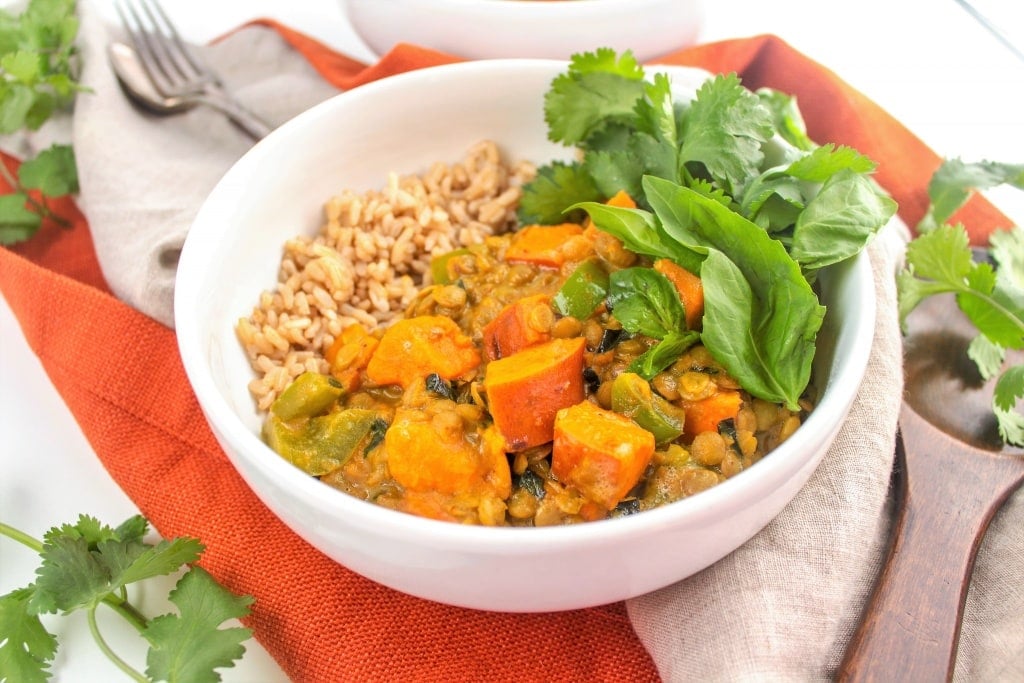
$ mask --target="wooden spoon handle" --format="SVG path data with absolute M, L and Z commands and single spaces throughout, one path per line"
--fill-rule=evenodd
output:
M 1012 492 L 1024 481 L 1024 459 L 973 448 L 942 433 L 904 404 L 900 420 L 903 448 L 897 447 L 898 489 L 898 512 L 892 532 L 888 556 L 858 631 L 854 634 L 837 675 L 839 681 L 882 681 L 887 680 L 948 681 L 952 676 L 966 595 L 977 550 L 994 514 Z

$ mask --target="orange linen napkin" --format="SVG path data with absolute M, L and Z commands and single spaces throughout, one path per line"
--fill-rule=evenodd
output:
M 292 679 L 303 682 L 361 680 L 467 681 L 471 680 L 648 681 L 659 679 L 653 662 L 635 634 L 623 604 L 556 614 L 514 615 L 453 608 L 410 597 L 372 583 L 334 563 L 294 535 L 261 504 L 230 466 L 204 421 L 179 360 L 173 331 L 114 298 L 103 280 L 85 219 L 77 212 L 72 230 L 47 227 L 26 244 L 0 251 L 0 286 L 28 339 L 107 470 L 163 536 L 196 535 L 208 546 L 201 563 L 232 590 L 257 598 L 248 625 Z M 898 199 L 905 223 L 915 225 L 926 207 L 926 182 L 941 160 L 899 123 L 828 71 L 772 36 L 702 45 L 666 56 L 658 62 L 699 66 L 714 71 L 737 71 L 748 87 L 771 86 L 797 94 L 813 138 L 849 144 L 879 162 L 878 180 Z M 374 66 L 360 64 L 274 22 L 260 22 L 276 29 L 334 85 L 346 89 L 402 71 L 455 61 L 453 57 L 401 44 Z M 980 198 L 960 214 L 978 240 L 1010 222 Z

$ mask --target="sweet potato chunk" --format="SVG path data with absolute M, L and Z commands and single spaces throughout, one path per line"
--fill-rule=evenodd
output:
M 387 329 L 373 353 L 366 368 L 366 376 L 377 385 L 398 384 L 406 388 L 412 383 L 434 373 L 447 380 L 457 378 L 476 368 L 480 363 L 481 359 L 470 338 L 463 334 L 455 322 L 445 316 L 420 316 L 399 320 Z
M 504 307 L 493 320 L 482 329 L 484 353 L 488 360 L 493 360 L 511 355 L 527 347 L 550 340 L 550 329 L 553 319 L 550 296 L 539 294 L 520 299 Z
M 724 390 L 716 393 L 707 398 L 696 401 L 687 401 L 681 402 L 685 412 L 684 438 L 690 442 L 697 434 L 710 431 L 718 432 L 719 423 L 727 419 L 735 419 L 739 412 L 742 402 L 742 397 L 738 391 Z
M 478 494 L 489 492 L 506 499 L 511 492 L 511 475 L 501 439 L 495 434 L 482 433 L 478 439 L 470 440 L 465 433 L 436 429 L 434 421 L 425 412 L 417 410 L 400 410 L 385 435 L 389 471 L 394 479 L 407 490 L 421 492 L 438 492 L 448 494 Z
M 483 382 L 489 408 L 493 421 L 505 441 L 506 451 L 515 452 L 549 442 L 553 437 L 555 414 L 561 409 L 578 403 L 584 399 L 583 364 L 585 340 L 581 337 L 566 339 L 556 339 L 533 346 L 488 364 Z
M 560 480 L 577 488 L 584 496 L 610 510 L 616 506 L 638 482 L 653 455 L 655 448 L 654 436 L 625 416 L 603 409 L 588 401 L 558 411 L 554 425 L 554 439 L 551 464 L 552 472 Z
M 505 254 L 505 260 L 512 262 L 527 262 L 546 267 L 559 268 L 566 260 L 561 248 L 569 239 L 583 233 L 583 227 L 572 222 L 556 225 L 532 225 L 524 227 L 515 233 Z

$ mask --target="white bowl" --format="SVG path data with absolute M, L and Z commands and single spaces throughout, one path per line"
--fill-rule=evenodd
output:
M 261 141 L 224 176 L 201 209 L 188 236 L 179 265 L 175 301 L 176 328 L 183 364 L 211 428 L 235 467 L 260 499 L 296 533 L 343 565 L 375 581 L 413 595 L 458 606 L 512 612 L 565 610 L 614 602 L 652 591 L 694 574 L 736 549 L 775 517 L 807 481 L 832 442 L 849 409 L 864 372 L 872 339 L 874 299 L 870 267 L 864 255 L 822 275 L 823 301 L 829 306 L 816 360 L 816 378 L 823 392 L 818 406 L 792 437 L 753 467 L 705 492 L 666 506 L 619 519 L 552 528 L 491 528 L 436 521 L 398 512 L 353 498 L 303 473 L 270 450 L 259 438 L 260 419 L 246 385 L 254 376 L 233 329 L 237 319 L 248 314 L 261 291 L 275 286 L 282 245 L 289 237 L 318 230 L 324 200 L 343 189 L 382 188 L 389 172 L 422 172 L 435 160 L 457 161 L 470 145 L 484 138 L 495 139 L 509 156 L 543 162 L 572 156 L 570 151 L 548 141 L 542 111 L 542 95 L 566 63 L 542 60 L 492 60 L 425 69 L 375 82 L 338 96 L 302 114 Z M 695 89 L 706 74 L 695 69 L 672 69 L 675 93 Z
M 696 43 L 703 20 L 703 0 L 341 0 L 342 7 L 357 34 L 378 55 L 383 55 L 401 41 L 472 59 L 517 57 L 567 59 L 575 53 L 608 46 L 620 52 L 630 48 L 641 62 Z

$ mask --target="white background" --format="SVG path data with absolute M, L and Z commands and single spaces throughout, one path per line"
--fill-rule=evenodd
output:
M 1024 63 L 980 26 L 955 0 L 838 2 L 707 0 L 703 41 L 773 33 L 832 70 L 887 109 L 942 156 L 1024 163 L 1024 116 L 1020 107 L 1024 83 Z M 106 473 L 27 344 L 6 302 L 0 297 L 0 520 L 38 537 L 51 526 L 71 521 L 84 512 L 114 525 L 138 511 Z M 374 58 L 349 28 L 336 0 L 176 0 L 164 4 L 187 37 L 204 42 L 253 17 L 274 17 L 364 62 Z M 61 639 L 54 680 L 89 683 L 127 680 L 94 647 L 83 617 L 51 618 L 46 624 Z M 0 595 L 30 582 L 36 565 L 34 553 L 0 537 Z M 286 680 L 272 659 L 252 640 L 247 655 L 238 667 L 224 671 L 224 680 L 269 683 Z M 978 0 L 978 5 L 1024 45 L 1024 5 L 1014 0 Z M 145 647 L 130 629 L 115 618 L 101 619 L 101 627 L 117 650 L 142 671 Z M 1024 192 L 1004 190 L 989 194 L 1018 224 L 1024 222 Z M 156 582 L 141 598 L 144 611 L 155 615 L 169 609 L 161 599 L 173 584 Z

